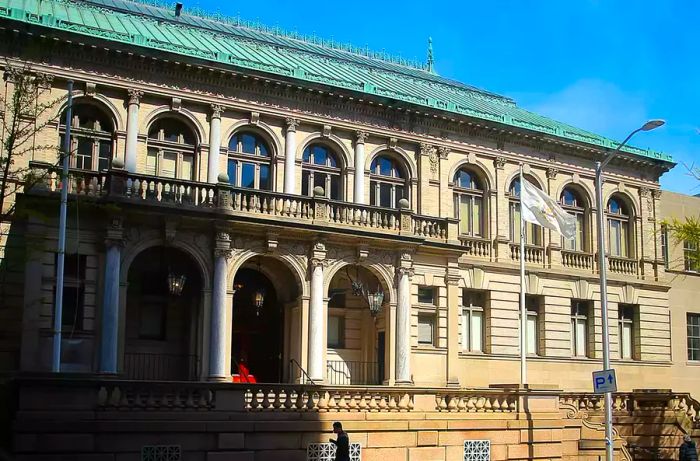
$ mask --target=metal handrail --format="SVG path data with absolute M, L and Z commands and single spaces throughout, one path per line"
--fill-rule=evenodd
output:
M 305 370 L 294 358 L 290 359 L 290 365 L 294 364 L 295 365 L 297 366 L 302 373 L 306 378 L 308 383 L 313 384 L 311 385 L 316 385 L 316 384 L 310 377 Z

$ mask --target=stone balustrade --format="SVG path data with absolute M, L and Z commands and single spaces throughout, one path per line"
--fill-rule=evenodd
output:
M 589 253 L 575 251 L 561 250 L 562 264 L 565 267 L 575 269 L 590 271 L 593 269 L 593 255 Z
M 525 245 L 525 256 L 524 256 L 526 264 L 543 265 L 545 260 L 545 252 L 543 247 L 531 245 Z M 520 261 L 520 245 L 516 243 L 511 243 L 510 246 L 511 261 Z
M 460 236 L 459 238 L 463 246 L 467 256 L 484 259 L 491 259 L 492 253 L 492 245 L 490 240 L 481 238 L 474 237 Z
M 399 231 L 399 211 L 395 209 L 390 209 L 360 205 L 352 203 L 333 201 L 328 203 L 328 219 L 330 223 L 370 228 L 385 231 Z
M 440 393 L 436 394 L 436 410 L 443 412 L 462 412 L 485 413 L 514 413 L 518 411 L 518 395 L 514 393 L 474 392 L 460 392 L 456 393 L 444 394 Z
M 632 275 L 636 276 L 638 271 L 638 261 L 634 259 L 620 257 L 608 256 L 608 270 L 612 273 L 620 274 L 625 275 Z
M 215 404 L 215 391 L 205 383 L 199 384 L 190 384 L 174 383 L 170 384 L 149 382 L 125 382 L 105 383 L 99 386 L 97 394 L 97 409 L 106 410 L 176 410 L 180 411 L 191 410 L 204 410 L 214 408 Z

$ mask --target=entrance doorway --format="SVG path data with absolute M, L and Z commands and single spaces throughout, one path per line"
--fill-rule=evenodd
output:
M 259 270 L 251 268 L 242 268 L 237 273 L 234 280 L 232 345 L 232 375 L 243 382 L 254 380 L 258 382 L 277 383 L 283 380 L 282 348 L 284 333 L 284 308 L 271 281 Z

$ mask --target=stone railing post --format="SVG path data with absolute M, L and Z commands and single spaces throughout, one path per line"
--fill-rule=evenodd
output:
M 329 200 L 326 198 L 324 189 L 320 186 L 316 186 L 313 190 L 314 197 L 313 198 L 313 204 L 314 210 L 313 223 L 327 223 L 329 219 L 328 210 Z
M 558 267 L 562 267 L 562 261 L 561 246 L 556 240 L 552 239 L 549 244 L 547 249 L 548 257 L 548 268 Z
M 127 195 L 128 191 L 128 173 L 124 168 L 124 163 L 118 158 L 112 162 L 112 167 L 108 172 L 108 181 L 107 194 L 114 197 L 121 197 Z
M 233 203 L 231 190 L 230 188 L 228 175 L 225 173 L 220 173 L 218 176 L 218 182 L 216 188 L 215 206 L 222 211 L 229 211 L 233 209 Z
M 413 214 L 409 207 L 409 203 L 407 199 L 403 198 L 398 201 L 399 209 L 399 233 L 402 235 L 411 235 L 414 233 L 413 218 Z

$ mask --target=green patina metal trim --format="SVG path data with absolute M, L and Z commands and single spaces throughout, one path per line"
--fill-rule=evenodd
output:
M 0 18 L 89 36 L 239 67 L 355 91 L 499 123 L 601 148 L 614 148 L 618 143 L 606 138 L 528 111 L 517 106 L 513 100 L 435 75 L 427 70 L 372 57 L 369 53 L 363 55 L 333 45 L 303 42 L 272 30 L 268 33 L 226 20 L 219 23 L 203 17 L 188 15 L 185 23 L 178 23 L 173 11 L 148 5 L 152 0 L 137 2 L 125 0 L 92 0 L 88 3 L 69 0 L 0 0 Z M 673 162 L 669 154 L 627 146 L 622 150 L 634 155 L 666 162 Z

